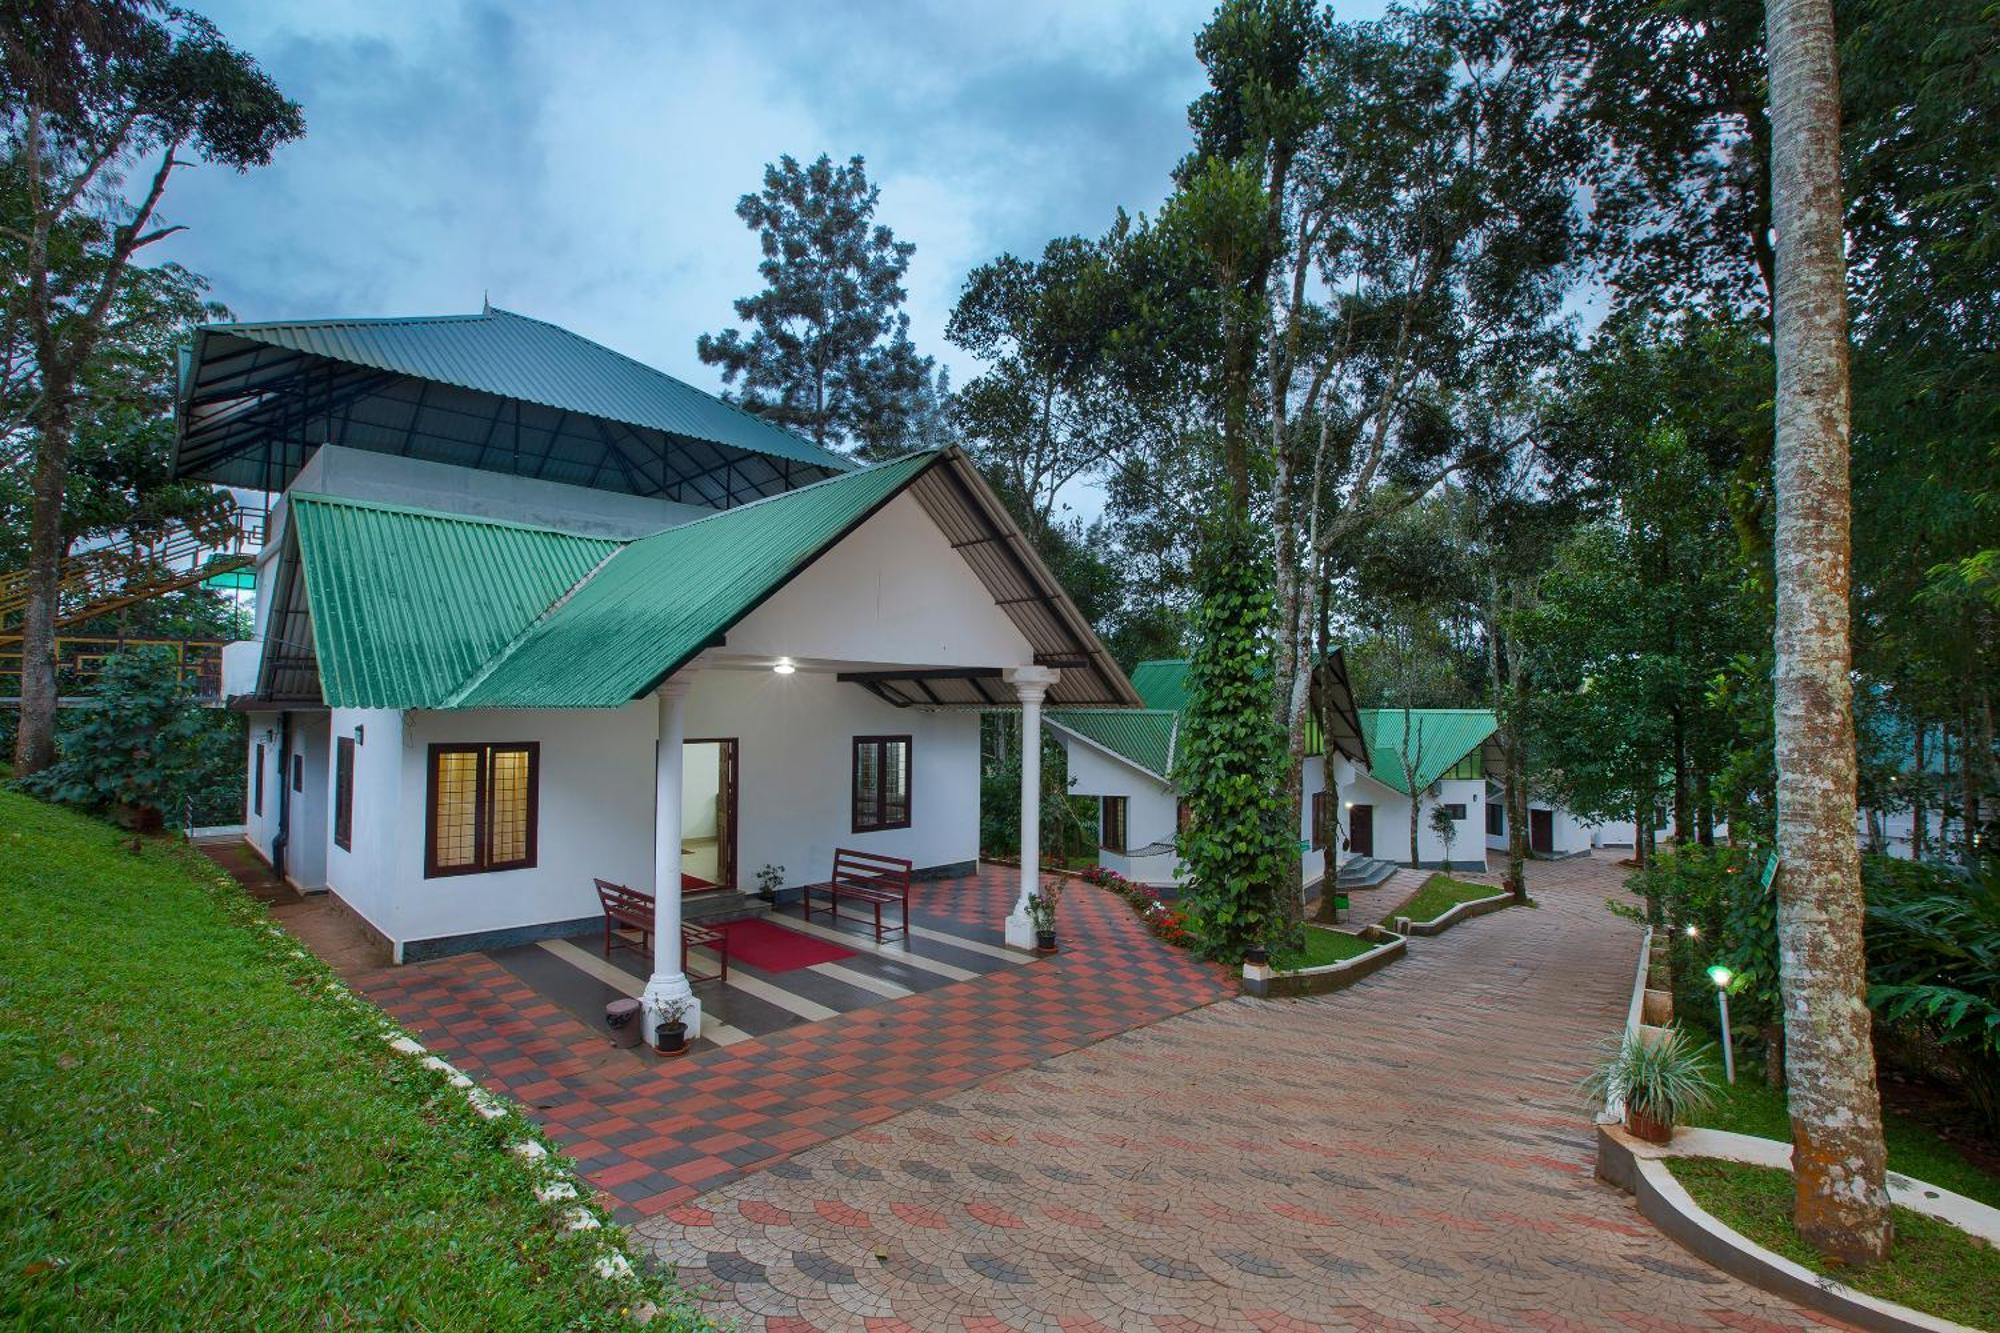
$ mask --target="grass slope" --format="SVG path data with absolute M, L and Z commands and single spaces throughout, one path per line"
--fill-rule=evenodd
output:
M 1952 1226 L 1900 1207 L 1894 1210 L 1895 1243 L 1890 1260 L 1874 1268 L 1858 1271 L 1829 1267 L 1796 1235 L 1791 1223 L 1793 1188 L 1790 1172 L 1707 1159 L 1668 1158 L 1667 1166 L 1700 1206 L 1733 1229 L 1767 1249 L 1863 1292 L 1973 1327 L 1991 1327 L 2000 1305 L 2000 1252 Z
M 2000 1207 L 2000 1179 L 1966 1160 L 1951 1144 L 1920 1122 L 1891 1112 L 1884 1115 L 1889 1170 L 1944 1188 L 1995 1207 Z M 1791 1140 L 1791 1128 L 1784 1091 L 1766 1086 L 1760 1069 L 1748 1064 L 1739 1067 L 1735 1085 L 1717 1083 L 1717 1101 L 1707 1109 L 1690 1115 L 1686 1123 L 1784 1141 Z
M 1433 875 L 1408 899 L 1385 919 L 1392 920 L 1398 916 L 1407 916 L 1415 923 L 1429 923 L 1459 904 L 1500 895 L 1506 891 L 1496 885 L 1468 883 L 1439 873 Z
M 1303 949 L 1296 953 L 1276 955 L 1272 959 L 1272 967 L 1282 971 L 1290 971 L 1330 964 L 1356 957 L 1378 946 L 1353 934 L 1308 924 L 1305 928 L 1305 941 Z
M 188 849 L 153 840 L 135 854 L 129 838 L 98 822 L 0 790 L 0 1146 L 9 1186 L 0 1197 L 0 1323 L 33 1327 L 618 1327 L 636 1300 L 675 1300 L 663 1278 L 603 1281 L 590 1268 L 611 1232 L 559 1233 L 550 1210 L 533 1199 L 531 1170 L 501 1150 L 532 1132 L 516 1115 L 482 1123 L 443 1079 L 384 1045 L 381 1016 L 340 989 L 325 968 L 270 928 L 262 911 Z

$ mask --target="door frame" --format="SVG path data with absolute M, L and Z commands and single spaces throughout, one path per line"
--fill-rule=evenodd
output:
M 1353 855 L 1373 857 L 1374 853 L 1373 841 L 1375 805 L 1371 803 L 1350 803 L 1346 808 L 1348 818 L 1347 841 L 1349 850 Z M 1364 826 L 1366 833 L 1357 839 L 1356 830 Z M 1356 819 L 1361 812 L 1365 812 L 1365 822 Z
M 688 737 L 683 739 L 683 747 L 694 745 L 718 745 L 718 789 L 725 797 L 723 807 L 728 836 L 717 840 L 717 888 L 730 891 L 738 887 L 739 868 L 738 863 L 740 792 L 740 740 L 736 737 Z
M 1530 807 L 1529 813 L 1529 848 L 1532 853 L 1554 856 L 1554 811 Z

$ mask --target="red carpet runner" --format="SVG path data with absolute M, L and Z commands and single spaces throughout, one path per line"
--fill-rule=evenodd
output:
M 727 935 L 730 962 L 740 962 L 767 972 L 779 973 L 854 957 L 852 950 L 757 919 L 724 923 L 716 927 Z

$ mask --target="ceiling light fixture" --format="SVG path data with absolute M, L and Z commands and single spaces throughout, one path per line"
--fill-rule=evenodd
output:
M 773 672 L 780 675 L 789 675 L 794 674 L 797 668 L 789 657 L 781 657 L 772 667 Z

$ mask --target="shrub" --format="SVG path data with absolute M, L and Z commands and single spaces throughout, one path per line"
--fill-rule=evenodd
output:
M 1586 1093 L 1607 1101 L 1616 1098 L 1630 1109 L 1670 1125 L 1684 1123 L 1689 1114 L 1711 1105 L 1716 1094 L 1709 1045 L 1697 1046 L 1680 1027 L 1672 1027 L 1650 1041 L 1637 1032 L 1626 1032 L 1609 1046 L 1607 1058 L 1582 1083 Z
M 120 807 L 174 819 L 189 813 L 196 823 L 233 822 L 240 817 L 243 756 L 242 720 L 237 715 L 200 705 L 181 676 L 172 652 L 156 647 L 127 650 L 107 657 L 87 705 L 63 712 L 56 763 L 19 781 L 23 789 L 47 799 L 91 810 Z

